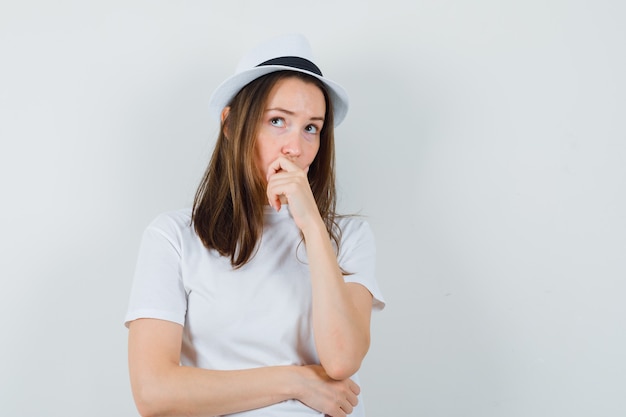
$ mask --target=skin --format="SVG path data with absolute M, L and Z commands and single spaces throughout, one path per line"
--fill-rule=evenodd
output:
M 142 416 L 214 416 L 258 408 L 291 399 L 295 399 L 331 417 L 344 417 L 353 411 L 360 388 L 349 378 L 358 370 L 369 347 L 369 333 L 372 296 L 366 288 L 358 284 L 345 283 L 326 229 L 316 205 L 307 178 L 307 170 L 317 154 L 325 109 L 324 95 L 315 85 L 296 78 L 286 78 L 276 84 L 269 95 L 265 113 L 258 131 L 256 151 L 256 164 L 260 174 L 266 180 L 268 203 L 278 211 L 286 203 L 295 222 L 303 234 L 309 259 L 312 287 L 313 331 L 321 365 L 267 367 L 234 371 L 219 371 L 179 366 L 183 327 L 175 323 L 153 319 L 136 320 L 129 324 L 129 367 L 133 392 L 138 409 Z M 229 115 L 227 107 L 222 114 L 223 119 Z
M 308 182 L 306 173 L 318 150 L 325 105 L 323 94 L 316 86 L 296 78 L 288 78 L 279 82 L 268 98 L 267 110 L 257 140 L 257 163 L 266 172 L 268 201 L 275 209 L 280 210 L 282 203 L 287 202 L 291 214 L 304 236 L 310 266 L 313 294 L 313 325 L 316 344 L 322 365 L 330 376 L 339 380 L 350 377 L 357 371 L 369 347 L 369 325 L 372 297 L 368 290 L 358 284 L 345 283 L 323 221 L 318 210 Z

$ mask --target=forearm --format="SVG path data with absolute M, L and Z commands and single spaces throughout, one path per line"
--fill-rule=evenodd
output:
M 326 228 L 321 219 L 312 226 L 303 230 L 306 245 L 312 284 L 312 316 L 315 341 L 322 366 L 331 377 L 338 379 L 343 379 L 352 376 L 358 369 L 369 348 L 369 311 L 365 312 L 357 305 L 349 287 L 345 282 Z
M 138 410 L 142 416 L 214 416 L 233 413 L 272 405 L 295 397 L 298 384 L 297 367 L 291 366 L 260 368 L 236 371 L 217 371 L 173 365 L 146 372 L 132 379 L 133 391 Z

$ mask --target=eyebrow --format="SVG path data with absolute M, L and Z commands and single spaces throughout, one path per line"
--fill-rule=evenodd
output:
M 285 113 L 289 115 L 295 115 L 295 113 L 289 110 L 278 107 L 274 108 L 269 108 L 265 110 L 265 112 L 274 111 L 279 111 Z M 324 121 L 324 117 L 311 117 L 310 120 L 322 121 L 323 122 Z

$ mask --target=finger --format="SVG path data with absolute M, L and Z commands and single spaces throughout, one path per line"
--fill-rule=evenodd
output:
M 347 413 L 340 407 L 342 406 L 337 405 L 336 409 L 333 410 L 333 414 L 327 416 L 330 417 L 347 417 Z
M 349 385 L 350 389 L 355 395 L 359 395 L 360 393 L 360 386 L 352 381 L 353 380 L 350 380 L 351 384 Z
M 266 177 L 266 178 L 269 182 L 269 178 L 276 173 L 282 170 L 282 168 L 279 160 L 274 160 L 269 166 L 267 170 Z
M 266 190 L 266 196 L 268 200 L 270 206 L 276 210 L 276 211 L 280 211 L 281 205 L 281 192 L 276 190 L 276 186 L 269 186 L 269 183 L 268 186 Z
M 294 172 L 301 169 L 294 163 L 286 158 L 281 156 L 275 160 L 269 165 L 266 179 L 268 180 L 271 176 L 280 171 Z
M 355 395 L 351 396 L 348 396 L 347 398 L 347 402 L 353 407 L 357 405 L 358 405 L 358 397 Z
M 287 200 L 283 188 L 285 187 L 276 184 L 274 180 L 268 184 L 266 191 L 266 195 L 268 199 L 270 206 L 274 208 L 276 211 L 280 211 L 281 205 L 287 203 Z
M 341 408 L 347 415 L 351 414 L 353 410 L 353 406 L 347 401 L 341 406 Z
M 270 200 L 274 200 L 277 196 L 281 195 L 289 196 L 303 187 L 308 185 L 308 181 L 306 177 L 302 172 L 297 173 L 281 171 L 269 177 L 267 185 L 266 194 Z

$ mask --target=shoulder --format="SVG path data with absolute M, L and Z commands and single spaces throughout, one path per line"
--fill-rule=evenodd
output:
M 357 236 L 357 237 L 366 235 L 371 237 L 372 231 L 369 224 L 366 219 L 362 216 L 352 215 L 345 215 L 337 218 L 336 221 L 338 227 L 339 227 L 342 237 L 346 238 L 351 237 Z
M 336 219 L 337 226 L 339 227 L 340 233 L 340 252 L 345 253 L 357 248 L 367 247 L 369 251 L 374 251 L 375 249 L 374 235 L 370 226 L 366 219 L 362 216 L 351 215 L 349 216 L 342 216 Z
M 153 229 L 170 230 L 188 228 L 191 224 L 191 209 L 188 208 L 181 209 L 162 213 L 155 217 L 148 227 Z
M 184 236 L 188 235 L 193 229 L 191 222 L 191 209 L 189 208 L 166 212 L 157 215 L 147 227 L 144 234 L 156 234 L 165 236 L 169 241 L 179 240 Z

